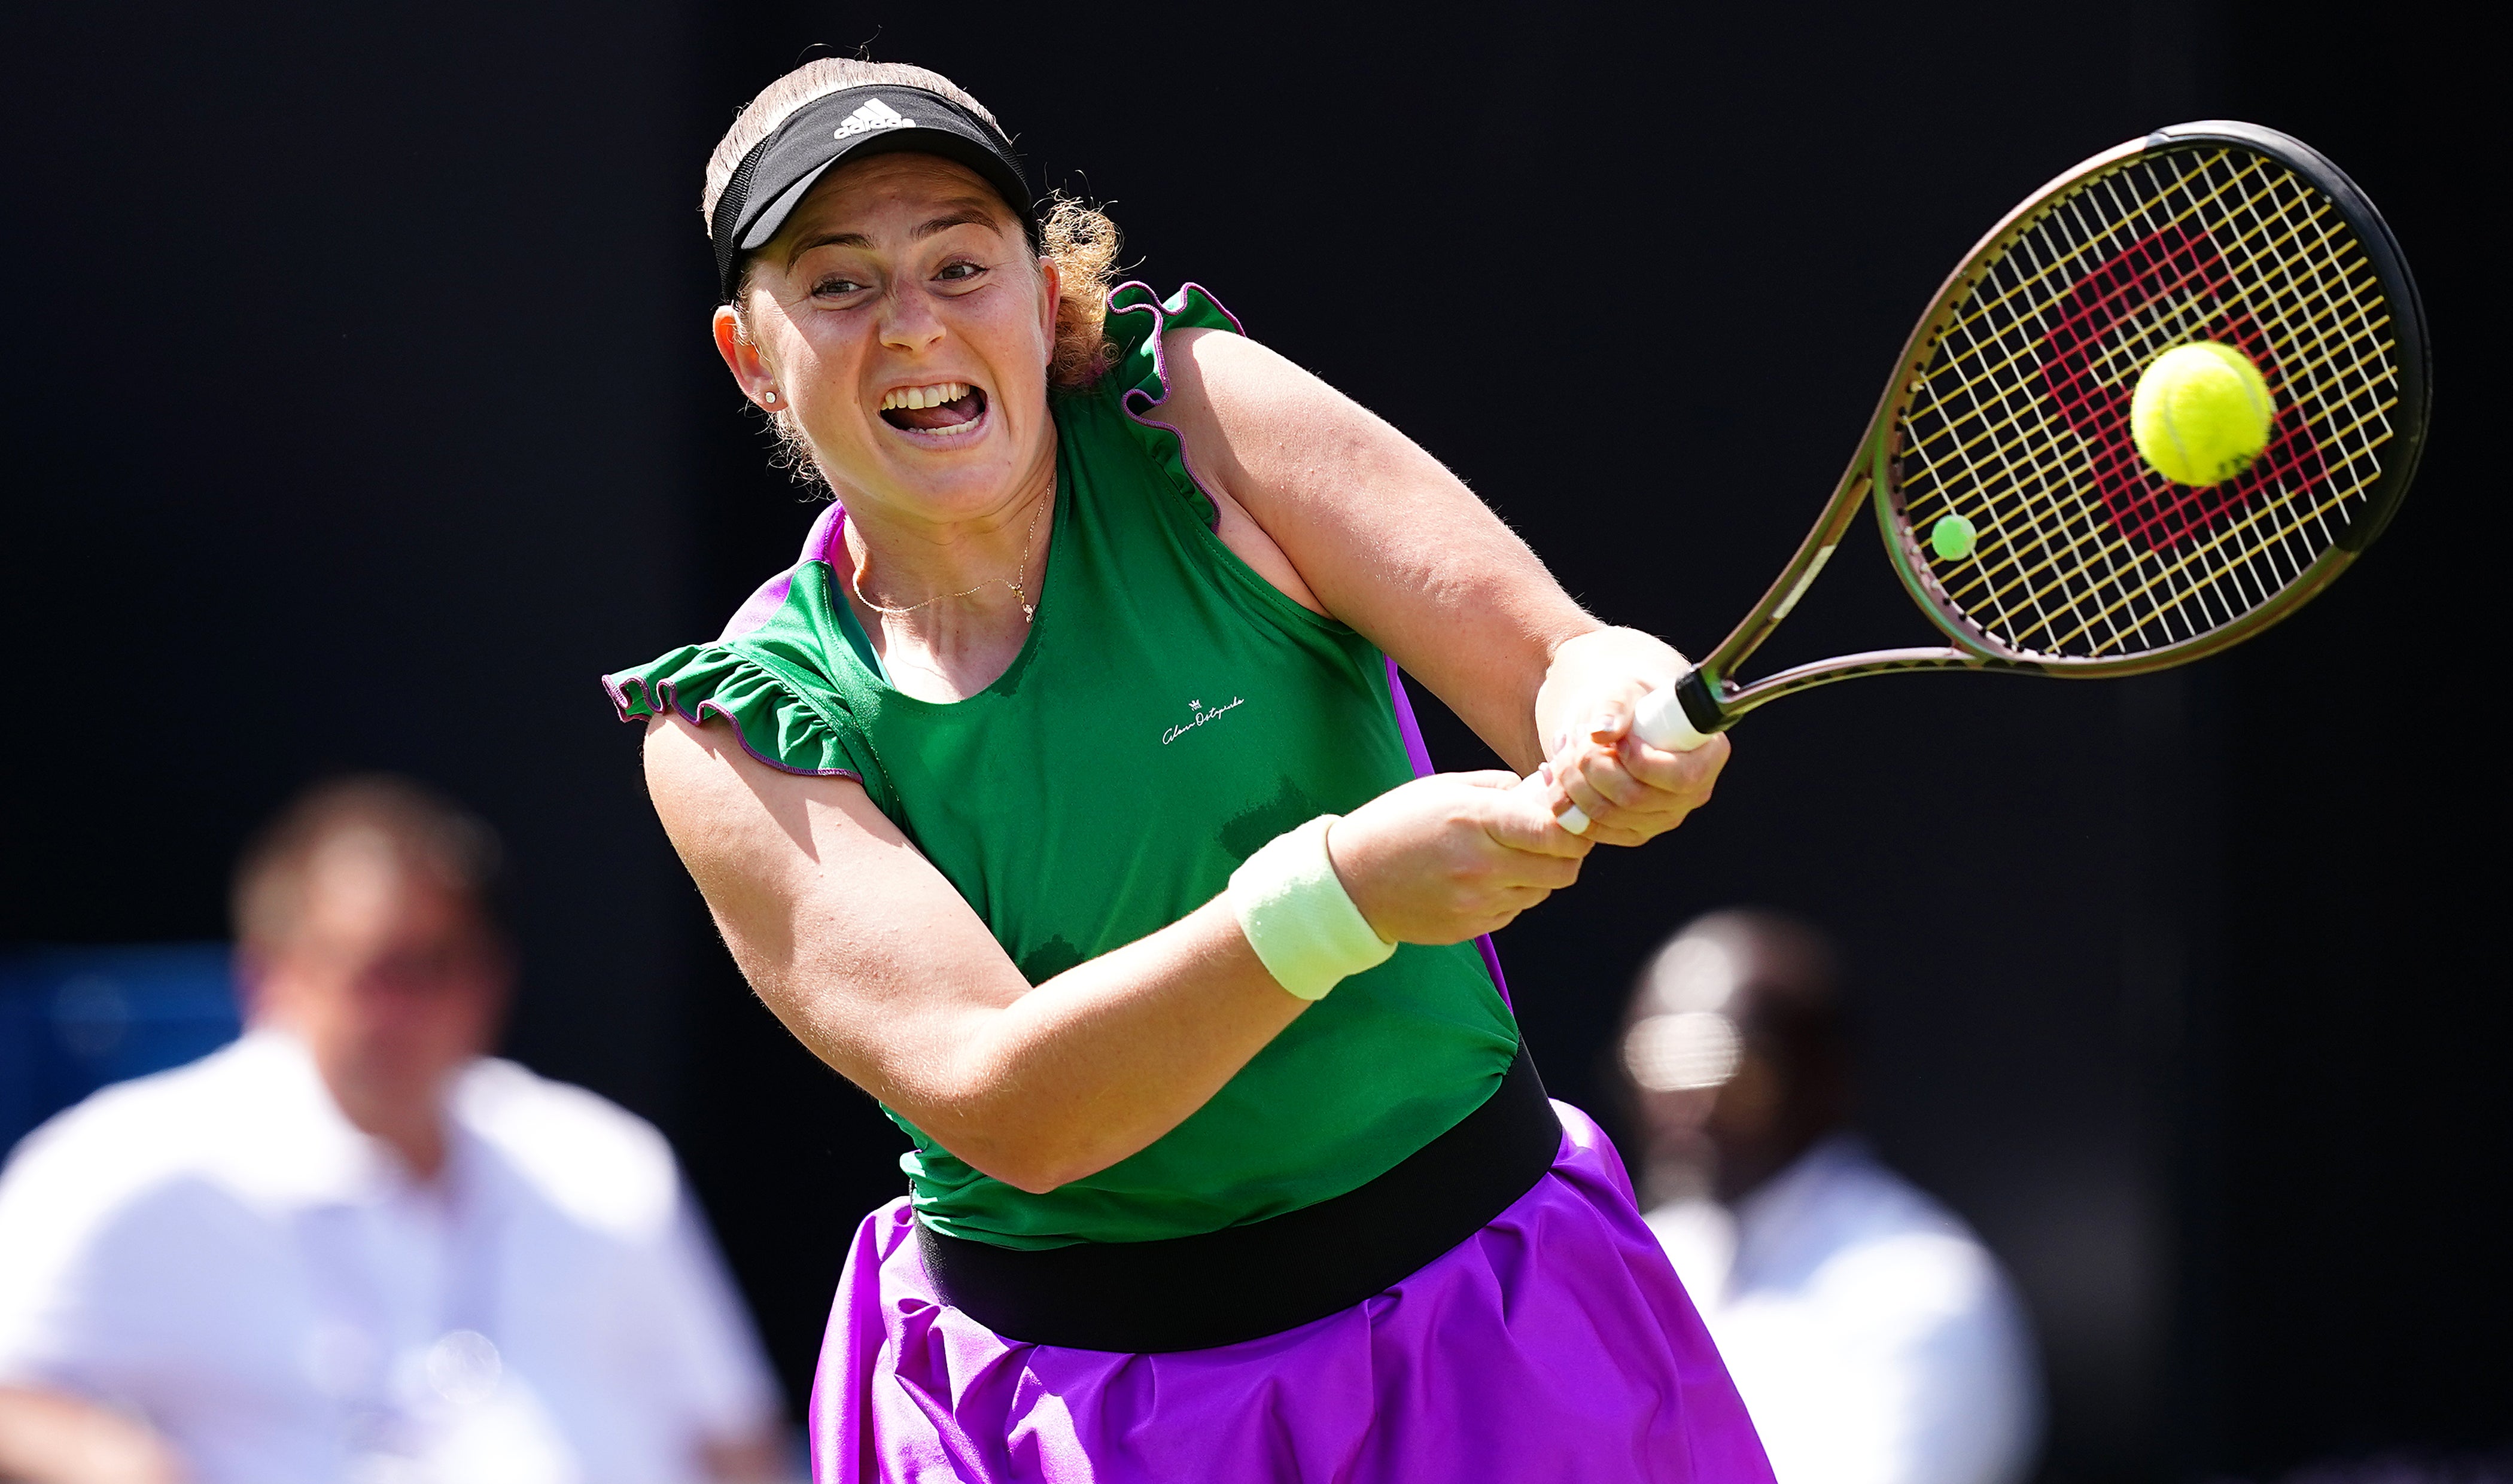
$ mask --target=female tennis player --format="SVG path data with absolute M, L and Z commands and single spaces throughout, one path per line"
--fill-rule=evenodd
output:
M 722 280 L 714 338 L 737 381 L 838 499 L 719 639 L 606 679 L 622 718 L 643 720 L 654 802 L 751 985 L 799 1038 L 886 1108 L 911 1139 L 907 1194 L 861 1225 L 842 1276 L 811 1407 L 816 1480 L 1766 1480 L 1770 1469 L 1724 1369 L 1594 1123 L 1547 1098 L 1523 1049 L 1487 934 L 1573 880 L 1593 843 L 1639 844 L 1706 800 L 1727 745 L 1662 754 L 1624 736 L 1633 701 L 1682 669 L 1667 645 L 1590 618 L 1457 480 L 1393 429 L 1256 341 L 1202 289 L 1107 291 L 1114 228 L 1074 202 L 1037 203 L 991 114 L 923 68 L 823 59 L 776 82 L 737 121 L 709 163 L 704 205 Z M 1527 774 L 1432 774 L 1395 670 L 1401 661 Z

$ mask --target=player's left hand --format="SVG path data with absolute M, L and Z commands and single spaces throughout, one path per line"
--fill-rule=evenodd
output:
M 1634 678 L 1588 686 L 1580 711 L 1587 720 L 1573 726 L 1542 766 L 1543 783 L 1557 819 L 1575 805 L 1591 821 L 1584 837 L 1599 843 L 1635 846 L 1677 827 L 1691 811 L 1708 801 L 1731 749 L 1724 733 L 1692 753 L 1663 752 L 1629 734 L 1635 706 L 1653 686 L 1646 679 Z

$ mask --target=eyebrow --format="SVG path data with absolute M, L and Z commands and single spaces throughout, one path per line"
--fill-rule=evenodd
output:
M 920 241 L 958 226 L 973 224 L 996 228 L 1002 225 L 995 211 L 988 202 L 977 197 L 964 197 L 942 203 L 947 209 L 944 214 L 919 224 L 911 233 L 911 239 Z M 868 235 L 857 232 L 823 234 L 799 240 L 786 258 L 788 267 L 806 253 L 820 247 L 838 247 L 870 250 L 873 245 Z

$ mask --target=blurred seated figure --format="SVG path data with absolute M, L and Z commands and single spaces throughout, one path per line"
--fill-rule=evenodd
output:
M 283 815 L 242 860 L 234 899 L 246 1035 L 195 1064 L 102 1090 L 27 1136 L 0 1176 L 0 1477 L 45 1481 L 188 1480 L 195 1484 L 537 1484 L 769 1478 L 780 1473 L 779 1410 L 760 1349 L 658 1133 L 597 1096 L 488 1057 L 506 1000 L 509 962 L 487 907 L 495 842 L 484 826 L 411 784 L 372 777 L 318 787 Z
M 1643 1117 L 1648 1215 L 1716 1341 L 1765 1443 L 1780 1484 L 2014 1484 L 2029 1475 L 2039 1448 L 2042 1386 L 2026 1321 L 2008 1278 L 1961 1219 L 1882 1164 L 1849 1126 L 1853 1072 L 1831 951 L 1811 927 L 1772 915 L 1731 910 L 1689 924 L 1648 965 L 1628 1012 L 1620 1059 Z

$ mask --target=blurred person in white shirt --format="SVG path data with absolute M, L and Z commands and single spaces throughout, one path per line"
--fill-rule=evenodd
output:
M 758 1344 L 658 1132 L 606 1100 L 488 1056 L 506 1004 L 510 963 L 487 905 L 496 843 L 484 826 L 414 784 L 373 777 L 318 787 L 278 819 L 238 869 L 235 921 L 248 1034 L 198 1063 L 103 1090 L 28 1135 L 0 1175 L 0 1478 L 89 1483 L 189 1480 L 193 1484 L 666 1484 L 782 1477 L 780 1408 Z
M 2017 1484 L 2033 1471 L 2042 1428 L 2042 1382 L 2028 1325 L 2009 1277 L 1960 1218 L 1883 1164 L 1852 1128 L 1853 1066 L 1832 951 L 1815 929 L 1772 914 L 1729 910 L 1699 918 L 1670 940 L 1644 971 L 1627 1013 L 1619 1059 L 1641 1115 L 1647 1213 L 1727 1362 L 1782 1484 Z

